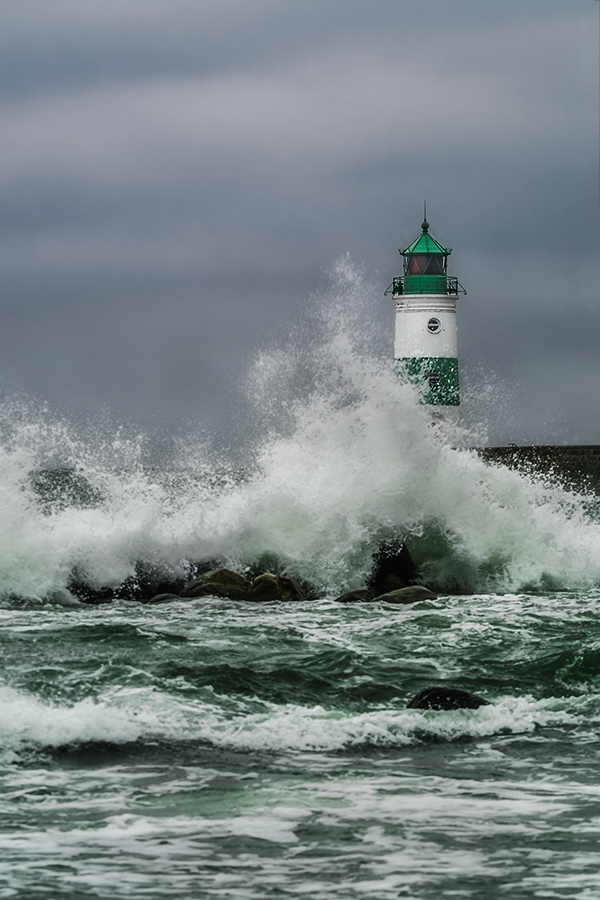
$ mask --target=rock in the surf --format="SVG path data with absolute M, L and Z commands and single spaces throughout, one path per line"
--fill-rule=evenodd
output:
M 437 595 L 422 585 L 412 585 L 407 587 L 401 588 L 375 597 L 376 601 L 399 604 L 407 604 L 425 600 L 432 600 L 437 599 Z
M 230 569 L 223 567 L 204 573 L 186 585 L 181 592 L 181 597 L 190 599 L 208 596 L 214 596 L 234 600 L 242 600 L 247 599 L 247 595 L 251 588 L 252 583 L 242 575 Z
M 305 599 L 305 596 L 300 588 L 293 579 L 286 576 L 281 576 L 270 573 L 264 573 L 253 580 L 251 586 L 245 599 L 254 602 L 291 601 L 297 601 Z
M 263 573 L 251 581 L 243 575 L 227 568 L 218 568 L 202 574 L 184 587 L 181 593 L 182 598 L 198 598 L 212 596 L 238 601 L 242 600 L 252 602 L 297 601 L 306 599 L 304 593 L 294 580 L 286 576 L 269 573 Z
M 467 709 L 475 709 L 485 705 L 490 705 L 489 701 L 473 693 L 455 688 L 443 686 L 432 686 L 422 690 L 407 704 L 407 708 L 416 709 L 448 710 Z

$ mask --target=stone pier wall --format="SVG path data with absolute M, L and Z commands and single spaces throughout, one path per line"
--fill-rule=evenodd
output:
M 532 471 L 550 475 L 557 478 L 568 487 L 580 490 L 588 490 L 600 495 L 600 445 L 568 446 L 534 445 L 536 446 L 511 446 L 484 448 L 478 449 L 478 453 L 486 460 L 503 464 L 509 467 L 525 471 Z

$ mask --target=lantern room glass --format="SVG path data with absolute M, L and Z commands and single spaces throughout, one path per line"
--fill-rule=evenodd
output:
M 441 254 L 410 254 L 405 260 L 404 268 L 406 275 L 445 275 L 447 263 L 445 256 Z

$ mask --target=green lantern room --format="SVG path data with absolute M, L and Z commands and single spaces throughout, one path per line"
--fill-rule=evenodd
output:
M 447 261 L 452 249 L 444 248 L 429 232 L 429 224 L 425 218 L 422 224 L 422 232 L 412 244 L 403 251 L 399 251 L 404 258 L 403 293 L 412 294 L 412 293 L 445 294 L 449 292 L 449 286 L 447 276 Z

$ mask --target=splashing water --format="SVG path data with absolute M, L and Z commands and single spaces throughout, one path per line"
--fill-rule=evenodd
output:
M 185 573 L 187 561 L 217 558 L 242 568 L 268 555 L 271 566 L 310 581 L 326 594 L 362 586 L 380 540 L 399 536 L 405 539 L 425 582 L 441 591 L 583 588 L 600 583 L 600 525 L 588 516 L 584 498 L 550 483 L 485 463 L 469 448 L 482 436 L 450 421 L 434 424 L 413 387 L 395 381 L 381 328 L 373 324 L 374 288 L 346 256 L 332 268 L 327 286 L 308 303 L 305 317 L 287 337 L 258 352 L 246 380 L 246 465 L 243 472 L 215 458 L 207 445 L 181 443 L 165 467 L 146 466 L 146 438 L 118 430 L 103 436 L 84 434 L 34 404 L 11 400 L 1 409 L 1 471 L 0 580 L 3 597 L 45 598 L 64 590 L 75 567 L 96 585 L 117 585 L 133 573 L 136 560 L 146 560 Z M 43 505 L 32 484 L 31 473 L 53 466 L 69 467 L 84 480 L 96 501 Z

